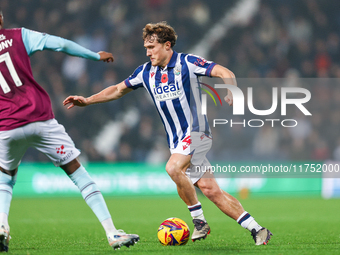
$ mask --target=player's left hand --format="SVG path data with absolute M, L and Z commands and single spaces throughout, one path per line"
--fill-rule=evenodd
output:
M 66 108 L 69 109 L 70 109 L 74 107 L 74 106 L 78 106 L 83 107 L 88 105 L 87 100 L 87 99 L 81 96 L 69 96 L 63 101 L 63 105 L 65 106 L 69 104 L 71 104 Z
M 115 61 L 114 60 L 112 53 L 107 52 L 103 51 L 101 51 L 97 53 L 100 55 L 100 60 L 108 63 L 111 62 Z
M 233 104 L 233 98 L 232 94 L 230 90 L 228 90 L 228 92 L 227 97 L 226 95 L 224 99 L 229 105 L 230 106 L 234 105 Z

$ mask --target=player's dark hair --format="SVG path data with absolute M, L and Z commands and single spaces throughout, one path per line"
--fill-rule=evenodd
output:
M 177 35 L 174 29 L 169 25 L 168 25 L 166 21 L 161 21 L 163 22 L 153 23 L 149 23 L 144 27 L 143 32 L 143 41 L 152 37 L 152 35 L 157 35 L 157 41 L 162 44 L 168 41 L 170 41 L 171 45 L 171 47 L 175 46 L 177 38 Z

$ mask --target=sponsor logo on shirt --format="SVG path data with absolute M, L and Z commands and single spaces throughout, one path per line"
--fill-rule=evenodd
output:
M 0 41 L 2 41 L 6 39 L 6 35 L 5 37 L 2 33 L 0 36 Z
M 165 83 L 160 83 L 159 86 L 155 87 L 153 91 L 154 93 L 155 99 L 158 99 L 156 100 L 161 101 L 172 100 L 180 97 L 182 93 L 182 91 L 179 87 L 178 83 L 174 84 L 174 83 L 169 84 Z

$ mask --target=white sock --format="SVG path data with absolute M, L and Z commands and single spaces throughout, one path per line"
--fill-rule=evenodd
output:
M 254 230 L 258 231 L 262 229 L 262 226 L 261 226 L 254 220 L 250 222 L 247 228 L 250 232 L 252 229 L 256 229 Z
M 204 221 L 205 223 L 206 221 L 206 220 L 203 213 L 197 216 L 194 216 L 193 219 L 199 219 Z
M 0 223 L 6 225 L 7 228 L 8 226 L 8 217 L 12 196 L 13 186 L 14 186 L 16 182 L 17 174 L 13 176 L 8 175 L 4 173 L 0 172 Z
M 8 226 L 8 214 L 1 212 L 0 215 L 0 224 L 5 224 L 3 225 Z
M 106 234 L 114 232 L 118 231 L 117 230 L 114 225 L 112 219 L 113 218 L 109 218 L 101 222 L 102 225 L 106 233 Z
M 206 222 L 206 220 L 204 216 L 202 206 L 201 208 L 201 204 L 199 201 L 197 204 L 190 206 L 188 206 L 188 208 L 190 212 L 193 219 L 198 219 L 202 220 Z
M 237 220 L 238 223 L 244 228 L 249 230 L 250 232 L 252 229 L 256 229 L 254 230 L 258 231 L 262 228 L 249 213 L 245 211 L 245 212 L 241 214 L 241 215 Z

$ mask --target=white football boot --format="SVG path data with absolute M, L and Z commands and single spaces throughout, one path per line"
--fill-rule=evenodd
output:
M 125 246 L 129 248 L 129 246 L 133 245 L 139 241 L 140 239 L 138 235 L 134 234 L 127 234 L 122 230 L 117 230 L 117 232 L 113 232 L 108 234 L 107 236 L 109 244 L 114 250 L 119 249 L 120 249 L 121 246 Z

